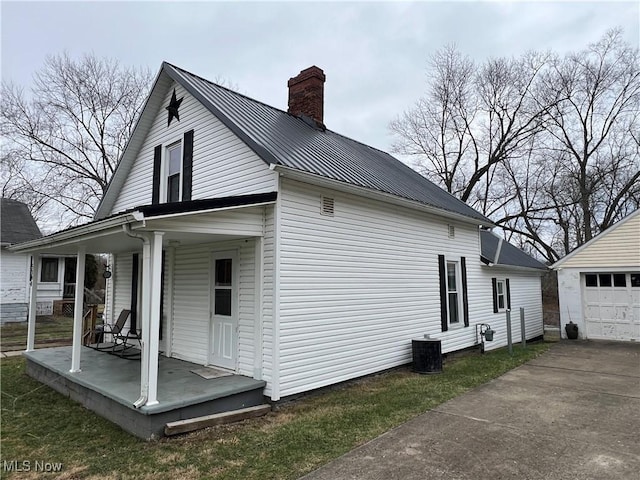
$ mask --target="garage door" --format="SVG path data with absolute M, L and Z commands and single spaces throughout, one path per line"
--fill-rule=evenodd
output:
M 584 292 L 584 307 L 586 331 L 586 338 L 595 339 L 624 340 L 640 340 L 640 272 L 586 273 L 583 278 Z

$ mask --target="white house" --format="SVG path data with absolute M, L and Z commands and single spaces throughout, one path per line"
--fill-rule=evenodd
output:
M 623 219 L 558 261 L 551 267 L 558 271 L 558 287 L 561 321 L 563 325 L 570 322 L 577 324 L 579 337 L 585 339 L 640 341 L 640 210 L 636 210 Z
M 29 254 L 12 252 L 7 249 L 10 245 L 42 237 L 42 235 L 26 204 L 12 199 L 0 198 L 1 212 L 0 232 L 1 237 L 0 260 L 0 324 L 12 322 L 23 322 L 27 321 L 28 310 L 31 260 Z M 49 315 L 53 313 L 53 302 L 62 299 L 65 295 L 65 268 L 69 262 L 76 260 L 58 256 L 48 256 L 43 258 L 36 276 L 38 289 L 38 301 L 36 307 L 36 313 L 40 315 Z
M 444 353 L 476 346 L 479 339 L 476 325 L 488 322 L 497 333 L 491 348 L 506 344 L 505 314 L 508 309 L 525 312 L 527 339 L 543 334 L 540 274 L 547 268 L 484 229 L 493 227 L 491 221 L 386 153 L 333 132 L 323 125 L 323 71 L 313 66 L 289 81 L 289 112 L 284 112 L 212 83 L 168 63 L 163 63 L 141 116 L 93 222 L 14 247 L 35 255 L 109 253 L 111 273 L 105 316 L 112 320 L 124 309 L 131 309 L 130 329 L 142 330 L 141 404 L 157 405 L 157 355 L 225 368 L 233 373 L 266 381 L 264 396 L 274 400 L 411 362 L 411 339 L 427 335 L 441 340 Z M 80 371 L 80 330 L 77 326 L 71 371 Z M 514 340 L 520 340 L 519 316 L 514 319 Z

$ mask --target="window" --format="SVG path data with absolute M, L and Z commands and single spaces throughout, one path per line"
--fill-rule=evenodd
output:
M 626 287 L 626 274 L 613 274 L 613 283 L 614 287 Z
M 194 129 L 184 133 L 183 139 L 168 145 L 158 145 L 154 148 L 153 159 L 153 170 L 151 203 L 155 205 L 164 202 L 192 201 Z
M 176 202 L 180 201 L 181 195 L 181 182 L 180 182 L 182 166 L 182 148 L 181 141 L 167 147 L 166 178 L 166 202 Z
M 611 274 L 599 274 L 599 283 L 601 287 L 611 287 L 612 283 Z
M 631 273 L 630 276 L 631 287 L 640 287 L 640 273 Z
M 58 282 L 58 258 L 42 258 L 41 269 L 40 282 Z
M 496 280 L 496 285 L 497 305 L 499 311 L 503 311 L 505 309 L 506 301 L 506 293 L 505 284 L 504 280 Z
M 457 262 L 448 261 L 447 264 L 447 280 L 448 320 L 450 325 L 458 325 L 460 322 L 460 298 L 459 291 L 460 293 L 459 283 L 458 266 Z
M 443 332 L 448 331 L 450 326 L 469 327 L 469 320 L 466 261 L 465 256 L 455 260 L 447 260 L 445 255 L 438 254 L 438 271 L 439 287 L 441 328 Z
M 595 274 L 586 274 L 585 277 L 586 286 L 589 287 L 597 287 L 597 275 Z
M 493 312 L 496 313 L 511 309 L 510 286 L 509 278 L 499 279 L 494 277 L 492 278 L 493 302 Z
M 232 259 L 227 258 L 225 259 L 215 259 L 215 293 L 214 314 L 217 315 L 232 316 Z

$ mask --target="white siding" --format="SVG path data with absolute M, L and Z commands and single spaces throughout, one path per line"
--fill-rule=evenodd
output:
M 4 249 L 0 249 L 0 263 L 2 270 L 0 273 L 0 296 L 2 303 L 24 303 L 29 301 L 28 283 L 29 281 L 29 270 L 30 264 L 28 255 L 9 252 Z
M 114 263 L 112 266 L 112 279 L 111 286 L 113 290 L 113 310 L 107 319 L 107 323 L 114 324 L 123 309 L 130 309 L 131 305 L 132 272 L 133 258 L 133 253 L 126 253 L 114 255 Z M 127 324 L 130 325 L 130 317 Z M 141 326 L 140 321 L 137 326 Z
M 628 267 L 640 268 L 640 213 L 635 213 L 623 223 L 614 226 L 593 239 L 592 243 L 586 245 L 563 263 L 560 268 L 573 268 L 577 267 L 592 268 Z
M 158 145 L 168 145 L 182 139 L 185 131 L 194 130 L 193 164 L 193 184 L 192 199 L 199 199 L 275 191 L 277 177 L 260 158 L 201 104 L 180 86 L 175 83 L 167 93 L 163 105 L 160 109 L 120 192 L 112 210 L 112 214 L 138 206 L 151 203 L 154 148 Z M 174 120 L 167 128 L 167 112 L 164 107 L 168 105 L 174 88 L 178 98 L 184 97 L 180 110 L 180 121 Z
M 438 270 L 438 253 L 457 261 L 466 256 L 470 291 L 478 288 L 483 281 L 479 264 L 478 230 L 472 226 L 456 223 L 456 239 L 449 240 L 447 226 L 451 221 L 344 194 L 286 180 L 282 184 L 282 214 L 280 294 L 280 395 L 285 396 L 411 362 L 411 339 L 428 333 L 442 338 L 445 351 L 472 345 L 474 341 L 474 326 L 441 334 Z M 487 299 L 476 305 L 477 297 L 470 295 L 471 316 L 475 320 L 484 311 L 492 312 L 490 283 L 484 290 Z M 320 216 L 320 199 L 322 195 L 335 197 L 335 217 Z
M 150 229 L 168 232 L 181 232 L 241 236 L 261 236 L 263 231 L 263 206 L 256 206 L 208 213 L 192 214 L 183 217 L 154 220 L 148 224 Z
M 531 273 L 490 269 L 484 268 L 485 279 L 484 283 L 488 286 L 488 290 L 485 289 L 489 297 L 489 309 L 484 316 L 484 322 L 490 324 L 492 329 L 496 332 L 494 336 L 494 341 L 484 343 L 487 351 L 501 347 L 507 344 L 507 335 L 506 312 L 493 313 L 492 287 L 491 278 L 504 279 L 509 279 L 510 287 L 511 309 L 512 343 L 521 343 L 520 308 L 524 308 L 525 328 L 526 339 L 531 339 L 543 335 L 543 318 L 542 311 L 541 278 L 537 273 Z
M 265 207 L 265 214 L 264 225 L 265 233 L 263 241 L 263 276 L 262 323 L 262 379 L 266 381 L 265 395 L 271 395 L 272 391 L 273 369 L 274 324 L 273 313 L 274 291 L 274 248 L 275 242 L 274 235 L 275 231 L 274 226 L 274 206 Z
M 208 360 L 209 336 L 209 318 L 210 304 L 209 281 L 210 268 L 209 261 L 209 248 L 205 245 L 190 247 L 178 247 L 175 252 L 173 306 L 172 319 L 172 356 L 185 360 L 204 365 Z
M 23 322 L 27 321 L 28 313 L 29 293 L 29 280 L 30 260 L 29 255 L 12 253 L 7 251 L 4 248 L 0 250 L 0 324 L 12 322 Z
M 192 246 L 177 247 L 175 251 L 172 336 L 172 356 L 188 361 L 204 365 L 208 363 L 210 331 L 210 287 L 211 253 L 215 251 L 238 250 L 239 278 L 238 293 L 239 297 L 238 352 L 237 373 L 252 376 L 254 369 L 254 329 L 255 295 L 255 242 L 252 238 L 240 241 L 211 243 Z

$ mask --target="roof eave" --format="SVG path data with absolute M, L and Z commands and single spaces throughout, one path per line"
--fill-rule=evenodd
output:
M 280 165 L 271 164 L 270 168 L 276 171 L 285 177 L 340 191 L 378 200 L 433 214 L 442 217 L 459 221 L 465 223 L 490 227 L 495 225 L 490 222 L 460 214 L 416 201 L 397 196 L 393 194 L 355 185 L 315 174 Z
M 567 261 L 572 258 L 579 253 L 584 250 L 597 241 L 610 233 L 631 219 L 640 214 L 640 209 L 637 209 L 604 231 L 600 233 L 584 244 L 574 250 L 560 259 L 550 266 L 551 269 L 557 269 L 563 265 Z
M 154 95 L 164 71 L 166 62 L 163 62 L 159 71 L 156 76 L 148 95 L 137 119 L 131 135 L 128 140 L 119 159 L 113 174 L 110 180 L 106 190 L 99 203 L 94 216 L 94 220 L 98 220 L 109 215 L 110 211 L 114 204 L 119 190 L 117 186 L 122 175 L 126 178 L 126 174 L 121 173 L 122 165 L 126 167 L 126 161 L 132 156 L 129 168 L 135 159 L 142 142 L 136 147 L 136 153 L 130 150 L 134 148 L 137 137 L 142 134 L 140 127 L 143 121 L 150 115 L 155 115 L 155 110 L 151 112 L 157 100 Z
M 81 226 L 55 233 L 33 240 L 12 245 L 8 247 L 9 251 L 17 253 L 36 253 L 59 244 L 66 244 L 87 235 L 93 234 L 109 230 L 124 225 L 143 221 L 144 217 L 138 211 L 120 215 L 103 220 L 95 221 Z
M 540 268 L 523 266 L 506 264 L 494 263 L 483 261 L 482 260 L 483 266 L 490 268 L 500 268 L 520 271 L 535 272 L 542 274 L 549 271 L 549 267 Z

